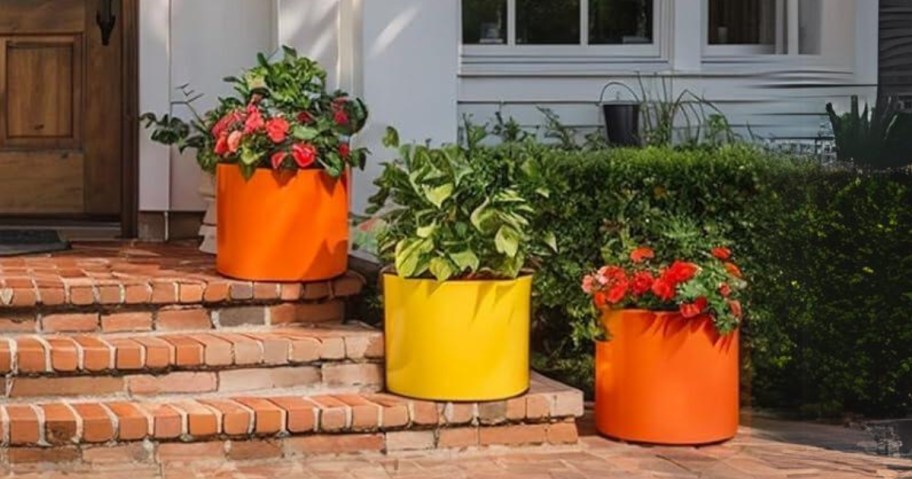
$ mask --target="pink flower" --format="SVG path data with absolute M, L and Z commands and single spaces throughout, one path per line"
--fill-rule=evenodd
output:
M 696 317 L 703 313 L 708 307 L 708 300 L 704 297 L 699 297 L 694 303 L 688 304 L 682 304 L 680 307 L 680 312 L 684 317 L 688 319 Z
M 245 122 L 244 129 L 244 134 L 251 134 L 263 129 L 265 126 L 265 122 L 262 115 L 258 109 L 254 108 L 248 108 L 248 116 Z
M 265 125 L 267 134 L 272 141 L 277 144 L 284 142 L 286 140 L 290 125 L 288 121 L 281 117 L 276 117 L 269 120 Z
M 312 144 L 306 143 L 299 143 L 292 146 L 292 155 L 299 168 L 304 169 L 312 165 L 317 160 L 317 149 Z
M 239 148 L 241 142 L 243 138 L 243 133 L 239 131 L 235 131 L 228 135 L 227 141 L 228 151 L 233 154 L 237 152 Z
M 342 158 L 347 158 L 350 156 L 351 152 L 350 145 L 344 142 L 339 144 L 338 151 L 339 153 Z
M 285 151 L 278 151 L 271 156 L 271 164 L 273 169 L 279 169 L 284 161 L 288 157 L 288 153 Z
M 215 154 L 220 156 L 224 156 L 229 151 L 228 144 L 228 136 L 227 132 L 222 132 L 218 137 L 214 150 Z
M 347 126 L 349 123 L 349 118 L 347 113 L 343 109 L 339 109 L 334 112 L 334 121 L 337 125 L 342 126 Z
M 587 275 L 583 278 L 581 287 L 583 291 L 587 294 L 592 294 L 595 288 L 595 282 L 596 284 L 595 278 L 591 275 Z

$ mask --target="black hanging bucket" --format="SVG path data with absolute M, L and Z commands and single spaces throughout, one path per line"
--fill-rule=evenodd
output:
M 602 103 L 602 107 L 605 123 L 607 139 L 610 145 L 624 147 L 637 147 L 641 146 L 641 142 L 639 133 L 640 105 L 638 102 L 628 101 L 614 101 Z

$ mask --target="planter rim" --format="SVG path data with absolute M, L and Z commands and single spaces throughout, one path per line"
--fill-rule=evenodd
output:
M 291 170 L 275 170 L 271 168 L 256 168 L 253 175 L 272 174 L 278 173 L 291 175 L 304 174 L 322 174 L 337 181 L 344 178 L 350 174 L 350 168 L 346 168 L 344 173 L 338 177 L 333 177 L 327 173 L 324 168 L 311 168 Z M 240 169 L 240 165 L 237 163 L 230 163 L 220 162 L 216 165 L 216 169 L 224 169 L 235 168 Z
M 444 284 L 511 284 L 527 280 L 531 281 L 533 277 L 533 273 L 524 273 L 513 279 L 475 279 L 471 280 L 453 279 L 443 281 L 439 281 L 433 278 L 405 278 L 392 271 L 385 270 L 380 273 L 385 277 L 388 276 L 393 277 L 405 282 L 420 283 L 418 282 Z

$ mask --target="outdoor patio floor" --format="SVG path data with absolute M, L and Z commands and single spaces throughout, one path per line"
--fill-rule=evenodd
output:
M 727 444 L 698 448 L 644 447 L 615 442 L 595 436 L 588 416 L 580 421 L 583 437 L 579 446 L 514 449 L 505 448 L 460 452 L 453 451 L 306 458 L 247 462 L 223 462 L 170 463 L 160 467 L 149 465 L 99 464 L 89 469 L 49 469 L 47 465 L 28 465 L 15 468 L 16 478 L 71 478 L 78 477 L 143 479 L 147 478 L 332 479 L 371 479 L 394 478 L 429 479 L 542 479 L 669 478 L 749 479 L 796 478 L 846 479 L 851 478 L 912 478 L 912 461 L 864 454 L 866 435 L 860 431 L 834 426 L 745 418 L 752 426 L 744 426 L 736 439 Z

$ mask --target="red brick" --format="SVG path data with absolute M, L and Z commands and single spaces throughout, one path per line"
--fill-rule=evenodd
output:
M 324 364 L 322 368 L 323 382 L 330 386 L 378 386 L 382 384 L 383 380 L 382 369 L 380 365 L 371 363 L 358 363 L 356 364 Z
M 156 329 L 162 331 L 176 331 L 201 330 L 212 329 L 212 324 L 207 309 L 177 309 L 163 310 L 158 312 L 156 320 Z
M 45 426 L 45 437 L 48 443 L 55 445 L 62 445 L 70 443 L 75 438 L 77 438 L 77 425 L 76 416 L 70 408 L 61 403 L 53 403 L 40 406 L 43 411 Z
M 137 370 L 143 369 L 143 359 L 144 349 L 141 344 L 132 340 L 123 338 L 107 340 L 108 342 L 115 350 L 115 368 L 120 371 Z
M 62 287 L 40 287 L 37 294 L 39 295 L 41 304 L 48 306 L 56 306 L 65 304 L 66 298 L 65 289 Z
M 493 425 L 500 424 L 506 421 L 506 417 L 507 405 L 506 401 L 496 401 L 492 402 L 478 403 L 478 416 L 480 424 L 489 425 Z
M 15 307 L 34 307 L 38 302 L 38 298 L 37 291 L 32 287 L 30 288 L 21 288 L 13 290 L 13 295 L 11 305 Z
M 302 290 L 302 285 L 299 283 L 285 283 L 280 286 L 280 299 L 283 301 L 296 301 L 301 298 Z
M 11 339 L 4 338 L 0 338 L 0 375 L 5 375 L 10 372 L 12 372 L 12 351 L 10 347 L 10 343 Z
M 404 431 L 388 432 L 386 435 L 386 452 L 410 451 L 434 449 L 436 444 L 435 431 L 429 430 L 427 431 Z
M 229 298 L 233 301 L 244 301 L 253 299 L 254 295 L 253 286 L 252 282 L 232 282 L 229 286 Z
M 506 408 L 505 415 L 507 420 L 512 421 L 522 421 L 526 416 L 526 397 L 518 397 L 506 401 Z
M 282 446 L 279 442 L 266 440 L 254 440 L 250 441 L 235 441 L 229 443 L 226 456 L 230 460 L 240 461 L 273 459 L 281 457 L 283 454 Z
M 78 306 L 83 306 L 95 304 L 96 300 L 94 287 L 90 286 L 73 286 L 69 288 L 69 303 Z
M 261 344 L 257 341 L 249 337 L 238 334 L 226 334 L 222 333 L 219 337 L 231 343 L 232 347 L 234 364 L 241 366 L 257 365 L 262 363 L 263 359 L 263 349 Z
M 320 384 L 320 374 L 318 369 L 314 367 L 292 367 L 265 369 L 246 369 L 223 371 L 219 372 L 219 392 L 232 392 L 295 387 L 302 386 L 310 386 Z
M 200 334 L 189 336 L 194 340 L 200 343 L 204 346 L 204 350 L 203 354 L 204 364 L 210 367 L 221 366 L 228 366 L 233 364 L 233 360 L 232 343 L 210 334 Z
M 509 445 L 513 446 L 535 444 L 541 444 L 546 442 L 546 431 L 547 425 L 518 425 L 482 428 L 479 430 L 479 441 L 481 445 Z
M 152 283 L 152 290 L 150 302 L 154 304 L 168 304 L 177 303 L 178 299 L 177 283 L 173 281 L 157 281 Z
M 316 361 L 320 359 L 321 342 L 315 338 L 307 337 L 295 337 L 288 334 L 289 342 L 289 361 L 293 363 L 307 363 Z
M 195 463 L 203 461 L 220 461 L 224 460 L 224 443 L 220 441 L 214 442 L 186 443 L 171 443 L 161 444 L 158 448 L 158 460 L 165 463 L 172 462 L 186 462 Z
M 0 318 L 0 334 L 5 333 L 35 333 L 37 329 L 37 323 L 33 316 L 28 317 L 8 317 Z
M 82 419 L 83 441 L 93 443 L 104 443 L 114 438 L 114 426 L 112 421 L 106 410 L 100 404 L 82 403 L 79 403 L 71 405 Z
M 206 284 L 204 295 L 204 301 L 207 303 L 218 303 L 226 301 L 228 299 L 229 287 L 227 283 L 223 282 L 214 282 Z
M 173 345 L 158 337 L 150 336 L 134 336 L 133 340 L 143 346 L 145 351 L 145 367 L 148 369 L 164 369 L 174 364 L 175 349 Z
M 357 431 L 369 431 L 379 429 L 381 418 L 381 407 L 359 395 L 351 394 L 341 394 L 334 396 L 349 406 L 351 410 L 351 416 L 350 429 Z
M 577 390 L 566 390 L 554 392 L 554 403 L 551 412 L 551 417 L 579 417 L 583 415 L 584 409 L 584 401 L 582 393 Z
M 355 360 L 361 360 L 367 358 L 378 359 L 384 357 L 384 339 L 381 333 L 369 332 L 371 333 L 362 333 L 349 335 L 345 339 L 346 356 L 350 359 Z
M 12 445 L 29 445 L 38 443 L 40 436 L 38 415 L 31 406 L 27 405 L 5 405 L 7 415 L 9 422 L 9 443 Z
M 123 392 L 123 379 L 119 377 L 103 377 L 77 376 L 75 377 L 43 377 L 31 378 L 19 377 L 14 379 L 10 392 L 10 397 L 73 397 L 113 394 Z
M 364 397 L 372 402 L 381 406 L 381 416 L 380 425 L 382 429 L 387 429 L 404 427 L 408 425 L 410 420 L 409 413 L 409 404 L 406 400 L 396 397 L 384 394 L 369 394 Z
M 279 398 L 269 398 L 270 401 L 283 409 L 286 413 L 286 425 L 285 429 L 292 434 L 297 434 L 314 431 L 316 426 L 316 412 L 313 403 L 297 397 L 283 397 Z
M 165 393 L 170 394 L 209 392 L 215 391 L 217 386 L 216 374 L 211 372 L 175 372 L 158 376 L 145 375 L 131 376 L 126 377 L 128 391 L 132 394 L 144 396 L 161 394 Z
M 227 400 L 200 400 L 199 402 L 215 409 L 221 414 L 221 429 L 227 436 L 243 436 L 249 434 L 252 430 L 253 421 L 254 417 L 252 412 L 234 402 Z
M 542 394 L 529 394 L 526 399 L 526 415 L 527 419 L 540 420 L 546 419 L 550 416 L 551 404 L 550 396 Z
M 41 321 L 43 332 L 64 332 L 68 333 L 77 332 L 92 332 L 98 330 L 99 320 L 99 316 L 96 312 L 89 314 L 60 314 L 44 316 Z
M 331 282 L 327 281 L 308 283 L 304 285 L 302 294 L 300 298 L 309 301 L 321 300 L 328 298 L 332 295 L 331 286 Z
M 265 334 L 260 333 L 255 335 L 248 334 L 247 336 L 258 339 L 261 343 L 263 347 L 263 362 L 268 365 L 281 365 L 288 364 L 289 358 L 290 340 L 277 335 Z
M 91 464 L 119 464 L 146 463 L 151 461 L 152 457 L 152 453 L 151 448 L 147 449 L 143 443 L 133 443 L 122 445 L 91 447 L 83 448 L 82 458 L 84 462 Z M 95 477 L 106 477 L 104 476 L 96 475 Z
M 102 330 L 107 333 L 122 332 L 140 332 L 152 330 L 152 313 L 148 312 L 134 312 L 132 313 L 121 313 L 102 316 L 101 319 Z
M 150 286 L 146 284 L 136 284 L 132 285 L 126 285 L 124 288 L 124 302 L 127 304 L 147 304 L 151 299 L 152 290 Z
M 444 429 L 439 430 L 438 447 L 442 449 L 449 449 L 474 447 L 479 444 L 479 432 L 477 428 L 469 427 L 464 428 Z
M 124 402 L 106 403 L 106 407 L 117 417 L 118 421 L 117 439 L 121 441 L 134 441 L 143 439 L 150 434 L 150 426 L 151 418 L 142 410 L 130 403 Z
M 293 303 L 286 303 L 278 305 L 272 306 L 268 308 L 269 325 L 286 325 L 296 322 L 297 316 L 297 305 Z
M 97 337 L 87 336 L 76 336 L 74 339 L 82 351 L 83 360 L 82 369 L 93 372 L 100 372 L 113 368 L 113 359 L 112 348 L 105 342 Z
M 180 413 L 170 406 L 163 404 L 149 404 L 142 407 L 151 415 L 153 426 L 153 434 L 155 439 L 175 439 L 181 436 L 183 432 L 182 427 L 182 419 Z
M 577 427 L 575 421 L 567 421 L 548 425 L 546 434 L 548 443 L 555 445 L 576 444 L 579 440 Z
M 76 343 L 71 338 L 45 338 L 51 348 L 50 354 L 51 358 L 52 370 L 59 372 L 75 372 L 78 368 L 78 356 Z
M 328 396 L 316 396 L 316 397 L 307 398 L 319 407 L 319 424 L 318 429 L 322 432 L 338 432 L 343 430 L 348 427 L 349 408 L 347 404 L 335 398 Z
M 7 453 L 8 462 L 11 464 L 56 464 L 74 462 L 79 460 L 81 456 L 79 449 L 72 447 L 56 447 L 48 448 L 18 447 L 16 448 L 10 448 Z
M 382 434 L 353 434 L 351 435 L 323 435 L 296 437 L 284 439 L 283 444 L 286 454 L 291 455 L 350 454 L 348 453 L 379 452 L 384 449 L 384 438 Z
M 166 336 L 161 338 L 175 346 L 175 365 L 182 367 L 189 367 L 198 366 L 204 364 L 204 349 L 202 343 L 185 336 Z
M 415 424 L 424 426 L 429 425 L 436 425 L 439 423 L 440 419 L 438 411 L 438 406 L 436 403 L 423 401 L 412 401 L 412 420 Z
M 344 318 L 344 302 L 340 300 L 333 300 L 322 303 L 315 303 L 301 304 L 297 305 L 296 316 L 296 323 L 307 324 L 318 324 L 332 322 L 341 322 Z
M 282 431 L 285 423 L 284 414 L 284 410 L 265 399 L 261 398 L 240 398 L 234 400 L 254 411 L 254 432 L 258 435 L 271 435 L 276 434 Z
M 239 307 L 224 308 L 218 311 L 218 324 L 223 328 L 229 328 L 249 326 L 262 326 L 267 325 L 267 315 L 268 307 L 262 306 L 245 306 Z
M 172 405 L 185 413 L 187 420 L 187 433 L 194 438 L 204 438 L 217 435 L 220 431 L 220 426 L 217 414 L 211 409 L 199 403 L 192 401 L 182 401 Z
M 261 300 L 274 300 L 280 298 L 280 285 L 276 283 L 259 282 L 254 284 L 254 299 Z
M 476 413 L 476 403 L 449 403 L 445 406 L 443 416 L 447 425 L 462 425 L 471 423 L 475 419 Z
M 115 305 L 123 303 L 123 293 L 120 285 L 104 285 L 98 287 L 98 303 L 106 305 Z
M 366 281 L 365 279 L 356 273 L 352 272 L 348 272 L 343 276 L 334 280 L 332 284 L 333 295 L 336 297 L 344 297 L 355 296 L 360 294 Z
M 186 283 L 179 283 L 179 302 L 185 304 L 191 304 L 200 303 L 203 301 L 204 291 L 204 284 Z

